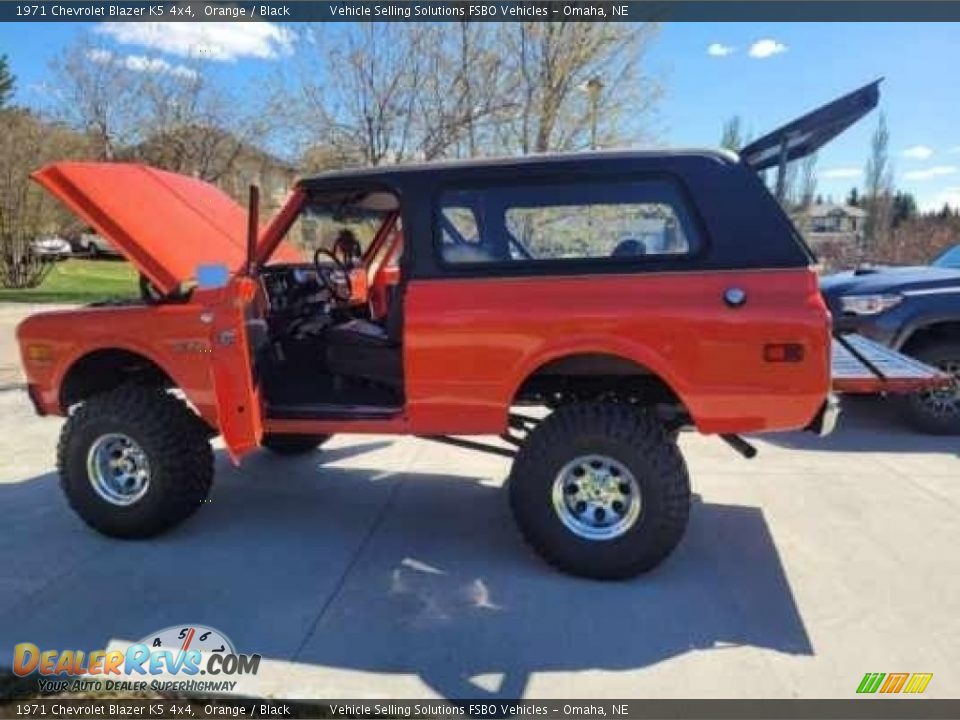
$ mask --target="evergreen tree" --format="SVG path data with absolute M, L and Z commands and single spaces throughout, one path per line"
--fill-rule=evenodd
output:
M 15 76 L 10 72 L 8 59 L 6 55 L 0 55 L 0 109 L 5 108 L 12 97 L 15 86 Z
M 852 187 L 848 195 L 846 201 L 846 205 L 854 207 L 859 207 L 860 203 L 860 199 L 858 190 L 856 187 Z
M 916 216 L 918 212 L 917 204 L 913 195 L 908 192 L 897 191 L 894 195 L 893 199 L 892 218 L 892 223 L 895 228 L 902 223 Z

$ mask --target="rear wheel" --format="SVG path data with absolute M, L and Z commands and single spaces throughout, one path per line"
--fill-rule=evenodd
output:
M 154 536 L 176 525 L 194 513 L 208 496 L 213 480 L 213 455 L 206 428 L 185 403 L 160 389 L 127 386 L 88 399 L 68 419 L 63 428 L 58 447 L 58 467 L 61 486 L 70 505 L 88 525 L 109 536 L 125 538 L 138 538 Z
M 277 455 L 292 456 L 305 454 L 313 451 L 330 439 L 331 435 L 304 435 L 282 434 L 266 434 L 261 440 L 261 445 Z
M 896 398 L 901 415 L 908 424 L 915 429 L 925 433 L 937 435 L 960 435 L 960 341 L 937 341 L 922 346 L 909 354 L 922 362 L 935 367 L 951 375 L 954 380 L 948 386 Z
M 627 578 L 653 569 L 669 555 L 682 538 L 688 521 L 690 497 L 688 473 L 678 448 L 655 418 L 645 411 L 621 404 L 591 402 L 570 404 L 557 409 L 534 430 L 518 454 L 509 480 L 510 504 L 519 529 L 531 546 L 546 560 L 566 573 L 599 579 Z

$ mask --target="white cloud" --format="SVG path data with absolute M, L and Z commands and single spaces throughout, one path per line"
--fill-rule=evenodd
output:
M 196 71 L 183 65 L 173 65 L 161 58 L 138 55 L 119 56 L 106 49 L 93 49 L 87 52 L 88 59 L 99 64 L 114 64 L 135 72 L 143 72 L 165 74 L 189 80 L 196 79 L 198 75 Z
M 862 172 L 861 168 L 851 167 L 838 167 L 836 168 L 830 168 L 819 173 L 819 177 L 826 179 L 844 179 L 857 178 L 861 176 Z
M 929 159 L 934 153 L 932 149 L 924 145 L 915 145 L 903 150 L 902 155 L 907 158 L 921 160 Z
M 717 57 L 725 57 L 735 52 L 735 48 L 721 43 L 712 43 L 707 47 L 707 52 L 710 56 Z
M 202 57 L 214 60 L 231 62 L 241 58 L 273 59 L 291 53 L 295 38 L 294 32 L 275 23 L 263 22 L 200 22 L 196 23 L 180 22 L 149 22 L 141 23 L 105 22 L 98 26 L 98 32 L 109 36 L 120 43 L 144 46 L 159 51 L 183 57 Z
M 749 50 L 749 55 L 754 58 L 761 59 L 767 58 L 787 51 L 786 45 L 773 39 L 765 38 L 758 41 L 752 44 Z
M 959 169 L 955 166 L 949 166 L 944 165 L 940 166 L 934 166 L 920 170 L 910 171 L 903 174 L 905 180 L 920 181 L 956 174 Z
M 960 209 L 960 186 L 945 187 L 943 190 L 931 196 L 926 197 L 919 203 L 921 212 L 940 211 L 945 204 L 949 205 L 954 208 Z

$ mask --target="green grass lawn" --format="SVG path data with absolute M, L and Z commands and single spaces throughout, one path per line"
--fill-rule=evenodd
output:
M 10 289 L 0 288 L 0 302 L 61 303 L 84 303 L 105 300 L 139 297 L 138 275 L 133 266 L 126 262 L 115 260 L 68 259 L 57 263 L 39 287 L 27 289 Z

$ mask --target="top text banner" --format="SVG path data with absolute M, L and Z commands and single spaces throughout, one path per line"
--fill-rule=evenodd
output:
M 362 21 L 431 22 L 440 21 L 590 21 L 613 22 L 657 21 L 876 21 L 899 22 L 922 21 L 960 21 L 960 0 L 649 0 L 618 2 L 344 2 L 317 0 L 291 0 L 287 2 L 116 2 L 100 0 L 49 2 L 8 2 L 0 2 L 0 22 L 34 21 L 59 22 L 90 21 L 175 21 L 182 22 L 225 21 L 349 22 Z

